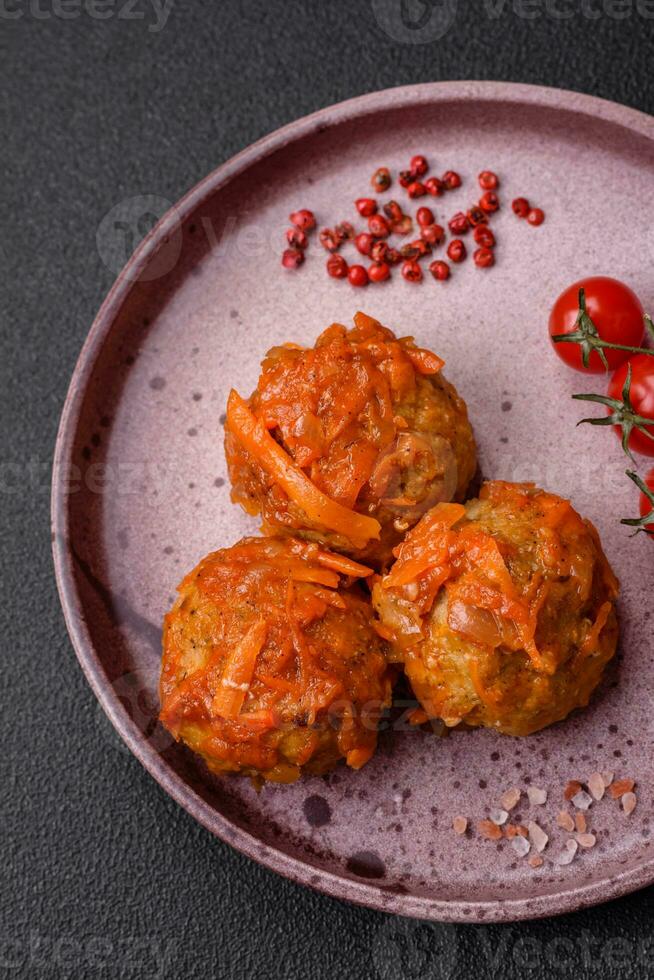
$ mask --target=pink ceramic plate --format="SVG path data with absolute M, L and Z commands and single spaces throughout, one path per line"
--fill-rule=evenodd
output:
M 57 447 L 53 499 L 56 570 L 67 623 L 78 657 L 99 700 L 129 747 L 168 792 L 210 831 L 270 868 L 332 895 L 403 914 L 454 921 L 508 920 L 560 913 L 618 896 L 654 880 L 649 820 L 654 782 L 652 699 L 654 695 L 653 623 L 648 609 L 654 589 L 654 550 L 644 535 L 631 539 L 617 520 L 637 509 L 618 444 L 609 431 L 575 427 L 581 408 L 569 395 L 598 386 L 565 369 L 549 349 L 546 328 L 549 306 L 562 287 L 584 274 L 607 273 L 626 279 L 654 310 L 653 245 L 649 216 L 654 170 L 654 119 L 587 96 L 519 85 L 468 82 L 427 85 L 381 92 L 323 110 L 267 137 L 214 171 L 163 218 L 129 262 L 102 307 L 80 357 L 64 410 Z M 539 735 L 518 741 L 486 731 L 453 734 L 448 740 L 404 729 L 382 735 L 378 754 L 360 774 L 341 768 L 330 777 L 255 792 L 245 780 L 215 781 L 187 751 L 171 743 L 155 722 L 161 620 L 181 576 L 207 552 L 231 543 L 258 526 L 230 503 L 222 445 L 222 415 L 230 385 L 247 395 L 256 383 L 260 358 L 269 346 L 288 340 L 309 344 L 334 319 L 347 323 L 358 307 L 441 354 L 471 413 L 485 476 L 534 481 L 571 498 L 578 509 L 596 523 L 622 584 L 622 659 L 589 709 Z M 439 173 L 453 166 L 464 174 L 464 188 L 442 200 L 429 199 L 442 222 L 478 197 L 476 173 L 488 167 L 502 175 L 505 207 L 497 217 L 498 266 L 486 272 L 467 261 L 448 283 L 405 284 L 397 272 L 390 284 L 362 291 L 325 277 L 325 252 L 315 239 L 302 271 L 288 274 L 279 267 L 287 214 L 298 207 L 311 207 L 323 223 L 354 217 L 353 200 L 366 192 L 375 166 L 403 167 L 414 152 L 425 152 Z M 607 799 L 590 811 L 599 843 L 565 868 L 549 859 L 563 848 L 564 834 L 554 828 L 545 866 L 536 873 L 508 847 L 452 834 L 453 814 L 479 818 L 512 785 L 544 787 L 551 801 L 536 813 L 521 804 L 520 815 L 552 829 L 565 781 L 600 769 L 638 777 L 640 804 L 630 819 Z M 548 221 L 537 230 L 514 218 L 507 203 L 521 193 L 546 209 Z

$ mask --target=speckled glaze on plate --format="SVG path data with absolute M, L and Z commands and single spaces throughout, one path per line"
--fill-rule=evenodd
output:
M 267 867 L 335 896 L 393 912 L 448 921 L 505 921 L 567 912 L 614 897 L 654 881 L 650 826 L 654 772 L 652 699 L 654 695 L 653 625 L 648 608 L 654 588 L 654 550 L 643 534 L 631 540 L 617 519 L 637 510 L 617 441 L 605 430 L 575 429 L 580 413 L 570 394 L 598 386 L 565 369 L 549 350 L 545 328 L 549 306 L 562 287 L 582 275 L 605 272 L 628 280 L 649 309 L 654 309 L 654 240 L 647 222 L 654 174 L 654 120 L 637 112 L 583 95 L 513 84 L 463 82 L 394 89 L 333 106 L 270 135 L 214 171 L 164 217 L 129 261 L 98 314 L 79 360 L 63 413 L 56 452 L 53 498 L 54 557 L 62 601 L 76 653 L 102 706 L 130 748 L 166 790 L 209 830 Z M 160 623 L 183 573 L 205 553 L 256 531 L 257 524 L 230 503 L 222 443 L 222 414 L 231 384 L 247 395 L 256 383 L 260 358 L 269 346 L 288 340 L 310 343 L 334 319 L 348 323 L 358 307 L 441 354 L 472 415 L 484 475 L 513 480 L 531 479 L 570 498 L 596 524 L 622 584 L 622 656 L 588 710 L 538 735 L 520 741 L 485 731 L 455 733 L 445 740 L 406 727 L 381 736 L 378 755 L 359 774 L 342 767 L 329 777 L 255 792 L 245 780 L 218 781 L 156 725 Z M 325 276 L 325 253 L 315 238 L 302 271 L 288 274 L 279 267 L 287 214 L 298 207 L 312 207 L 322 224 L 353 217 L 352 200 L 366 192 L 375 165 L 401 167 L 413 152 L 425 152 L 439 173 L 452 167 L 463 172 L 464 188 L 431 204 L 441 222 L 479 197 L 475 174 L 487 167 L 502 174 L 504 208 L 494 223 L 499 238 L 497 267 L 482 272 L 469 261 L 446 283 L 408 284 L 396 273 L 392 282 L 363 292 Z M 606 799 L 590 812 L 599 843 L 568 866 L 531 870 L 509 847 L 454 836 L 450 821 L 457 812 L 478 819 L 512 785 L 548 788 L 552 805 L 537 812 L 543 826 L 553 826 L 563 783 L 599 769 L 637 777 L 640 803 L 630 819 Z M 507 202 L 524 194 L 547 211 L 546 224 L 535 230 L 513 216 Z M 562 848 L 563 831 L 552 831 L 551 854 Z

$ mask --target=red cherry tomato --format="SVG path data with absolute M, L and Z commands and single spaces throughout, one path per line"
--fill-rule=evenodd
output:
M 654 509 L 651 502 L 645 494 L 641 492 L 640 497 L 640 511 L 641 517 L 644 517 L 653 511 Z M 648 488 L 654 493 L 654 468 L 645 477 L 644 481 Z M 654 525 L 646 529 L 649 534 L 654 536 Z
M 611 277 L 597 276 L 579 281 L 567 288 L 557 299 L 550 314 L 549 325 L 550 336 L 573 333 L 577 327 L 579 308 L 579 289 L 585 289 L 586 310 L 602 340 L 634 347 L 641 346 L 644 333 L 644 312 L 638 297 L 627 285 Z M 581 347 L 578 343 L 552 341 L 555 351 L 564 362 L 575 369 L 589 373 L 605 373 L 605 368 L 596 350 L 591 352 L 587 369 L 583 364 Z M 630 357 L 630 352 L 606 349 L 605 354 L 610 370 L 615 369 Z
M 618 367 L 611 378 L 608 391 L 609 397 L 620 400 L 626 379 L 629 365 L 631 365 L 632 373 L 630 392 L 630 401 L 635 414 L 653 422 L 650 426 L 646 423 L 645 428 L 654 437 L 654 356 L 642 354 L 633 357 L 629 362 Z M 648 438 L 646 434 L 633 427 L 628 444 L 631 451 L 654 457 L 654 438 Z M 622 430 L 620 426 L 615 426 L 616 433 L 622 438 Z

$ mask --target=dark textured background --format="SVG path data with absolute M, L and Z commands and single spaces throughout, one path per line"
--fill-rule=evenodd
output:
M 509 79 L 578 89 L 654 112 L 654 21 L 642 17 L 649 4 L 590 0 L 585 8 L 606 11 L 596 21 L 583 16 L 581 3 L 558 1 L 576 14 L 564 22 L 546 14 L 527 21 L 508 2 L 495 20 L 481 1 L 449 2 L 456 21 L 445 38 L 424 44 L 399 43 L 384 32 L 366 0 L 176 0 L 165 29 L 154 33 L 151 0 L 135 0 L 141 20 L 46 17 L 54 0 L 8 0 L 0 6 L 0 258 L 0 397 L 2 424 L 0 487 L 2 605 L 2 874 L 0 892 L 0 971 L 10 976 L 302 978 L 340 977 L 420 980 L 458 972 L 465 976 L 650 976 L 654 960 L 653 889 L 575 916 L 512 927 L 434 927 L 398 920 L 321 897 L 266 872 L 212 838 L 169 798 L 112 736 L 79 669 L 66 634 L 52 575 L 48 521 L 50 459 L 65 391 L 81 344 L 112 278 L 95 250 L 95 230 L 107 210 L 127 196 L 150 193 L 174 200 L 215 166 L 252 141 L 298 116 L 351 96 L 402 83 L 464 78 Z M 379 0 L 391 10 L 402 0 Z

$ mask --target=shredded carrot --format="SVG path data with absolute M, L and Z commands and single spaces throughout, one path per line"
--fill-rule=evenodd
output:
M 265 685 L 273 690 L 285 693 L 290 693 L 295 697 L 299 697 L 299 690 L 298 685 L 281 677 L 275 676 L 269 673 L 258 673 L 257 678 Z
M 319 551 L 313 556 L 318 564 L 347 576 L 358 577 L 365 578 L 373 574 L 373 569 L 353 561 L 345 556 L 329 552 Z
M 213 698 L 212 705 L 213 712 L 226 719 L 233 719 L 237 718 L 247 695 L 252 679 L 257 658 L 265 641 L 268 628 L 265 620 L 258 620 L 236 645 L 227 657 L 218 688 Z
M 377 520 L 358 513 L 331 499 L 316 487 L 302 470 L 270 435 L 259 420 L 253 415 L 246 403 L 236 391 L 231 390 L 227 408 L 227 418 L 230 429 L 243 446 L 281 487 L 290 499 L 303 509 L 310 521 L 321 525 L 351 540 L 355 547 L 363 547 L 372 539 L 379 539 L 381 528 Z
M 425 375 L 430 375 L 438 373 L 444 367 L 445 362 L 434 353 L 426 349 L 406 347 L 404 352 L 418 372 Z
M 450 528 L 465 516 L 465 508 L 459 504 L 439 504 L 425 516 L 408 537 L 395 551 L 397 559 L 390 572 L 382 582 L 385 589 L 397 587 L 410 583 L 428 569 L 447 564 L 449 539 L 448 533 Z
M 599 610 L 595 622 L 588 632 L 580 648 L 580 654 L 584 657 L 596 651 L 598 646 L 601 633 L 607 621 L 612 608 L 612 603 L 607 601 L 603 603 Z
M 394 641 L 396 638 L 394 632 L 389 628 L 385 626 L 380 622 L 376 620 L 373 620 L 372 625 L 376 633 L 383 639 L 389 641 Z
M 295 592 L 293 581 L 289 579 L 288 583 L 285 607 L 286 616 L 290 627 L 293 648 L 297 656 L 300 676 L 299 680 L 300 686 L 305 687 L 310 673 L 311 657 L 310 652 L 302 631 L 294 608 Z
M 338 592 L 328 588 L 322 588 L 318 587 L 313 590 L 314 597 L 328 606 L 338 609 L 346 609 L 347 605 L 344 599 Z
M 238 723 L 241 724 L 254 731 L 265 731 L 275 727 L 276 723 L 275 712 L 271 709 L 262 709 L 257 711 L 240 713 L 237 718 Z
M 380 327 L 380 322 L 362 311 L 357 311 L 354 315 L 353 320 L 357 328 L 362 331 L 374 331 Z M 338 326 L 344 329 L 341 324 L 334 324 L 331 326 Z
M 306 567 L 292 568 L 290 571 L 290 576 L 293 581 L 313 583 L 319 584 L 331 588 L 337 588 L 339 584 L 339 579 L 337 574 L 326 570 L 316 569 L 310 566 Z

